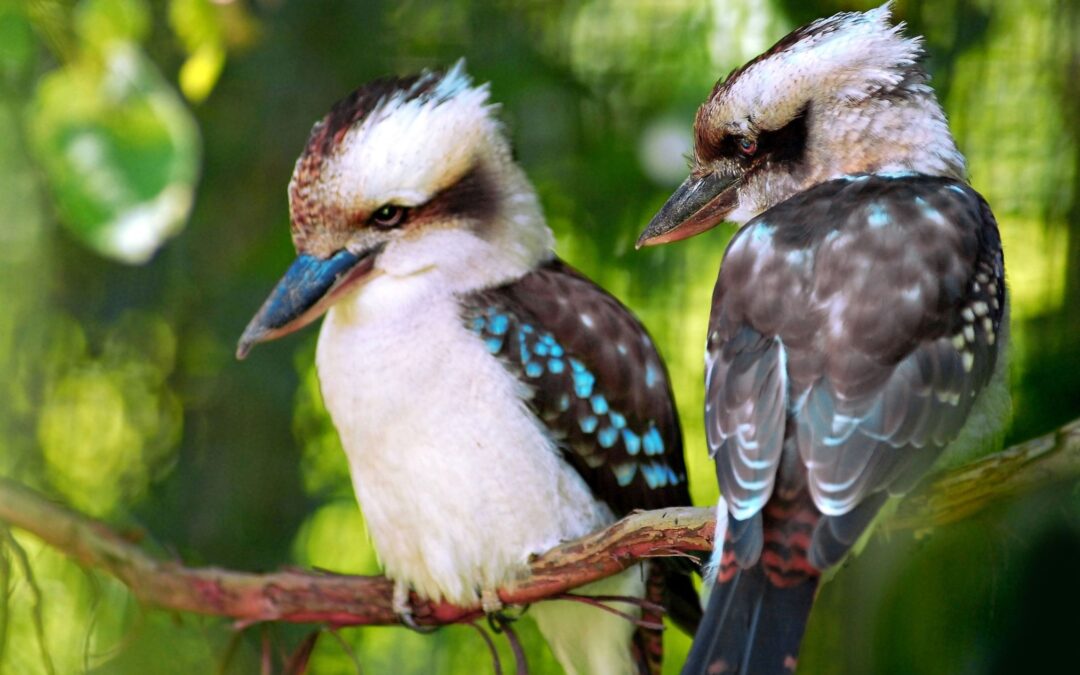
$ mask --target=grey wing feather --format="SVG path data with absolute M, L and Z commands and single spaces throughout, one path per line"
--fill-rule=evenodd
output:
M 744 328 L 720 349 L 708 351 L 706 371 L 706 427 L 708 444 L 717 462 L 718 480 L 733 517 L 743 519 L 759 511 L 772 492 L 783 444 L 787 402 L 787 387 L 783 348 L 777 338 L 766 338 L 750 328 Z

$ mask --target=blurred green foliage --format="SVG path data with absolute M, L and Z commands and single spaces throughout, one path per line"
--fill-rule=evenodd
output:
M 185 224 L 190 211 L 200 150 L 195 121 L 176 93 L 138 45 L 149 31 L 150 14 L 141 0 L 90 0 L 78 4 L 72 12 L 75 46 L 63 65 L 41 76 L 26 117 L 33 152 L 46 176 L 61 222 L 82 241 L 104 255 L 132 263 L 145 263 L 163 242 Z
M 335 433 L 322 407 L 313 366 L 314 330 L 267 346 L 242 366 L 231 359 L 236 336 L 291 258 L 285 186 L 311 124 L 338 98 L 369 78 L 448 64 L 464 54 L 475 77 L 490 82 L 522 162 L 539 189 L 562 256 L 623 298 L 649 326 L 668 360 L 682 412 L 695 503 L 712 504 L 718 493 L 702 439 L 701 355 L 709 297 L 730 226 L 681 245 L 634 253 L 633 238 L 684 174 L 693 112 L 716 80 L 801 22 L 870 3 L 717 0 L 509 2 L 227 0 L 0 0 L 0 471 L 100 518 L 152 532 L 163 555 L 257 571 L 295 564 L 363 574 L 378 571 Z M 1046 431 L 1080 414 L 1080 22 L 1076 0 L 911 0 L 896 2 L 897 15 L 926 37 L 930 70 L 971 168 L 972 182 L 993 204 L 1003 232 L 1013 305 L 1015 419 L 1010 441 Z M 1073 570 L 1080 561 L 1080 490 L 1064 484 L 919 539 L 876 540 L 824 589 L 809 630 L 800 673 L 1055 671 L 1070 645 L 1080 593 Z M 237 634 L 228 622 L 141 608 L 120 584 L 97 572 L 81 570 L 31 537 L 0 530 L 0 672 L 190 673 L 256 671 L 264 641 L 286 651 L 297 646 L 308 627 L 256 626 Z M 424 636 L 389 628 L 349 630 L 318 640 L 311 666 L 315 672 L 486 672 L 491 664 L 481 638 L 463 626 Z M 558 670 L 528 621 L 520 626 L 534 673 Z M 669 672 L 676 671 L 689 641 L 676 630 L 668 632 Z

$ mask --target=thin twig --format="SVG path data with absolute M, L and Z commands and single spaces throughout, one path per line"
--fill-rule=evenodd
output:
M 518 637 L 509 620 L 501 619 L 495 615 L 489 615 L 489 623 L 495 632 L 504 634 L 514 656 L 515 662 L 515 675 L 528 675 L 528 669 L 527 660 L 524 649 Z
M 566 593 L 555 597 L 564 598 L 567 596 L 586 597 L 599 602 L 618 602 L 636 605 L 646 611 L 650 611 L 661 615 L 666 614 L 666 608 L 659 604 L 642 597 L 610 595 L 584 595 L 572 593 Z
M 269 636 L 269 626 L 265 624 L 260 627 L 260 638 L 261 652 L 260 657 L 261 667 L 260 669 L 261 675 L 272 675 L 273 667 L 273 650 Z
M 293 653 L 287 656 L 284 660 L 285 665 L 284 670 L 285 675 L 303 675 L 307 672 L 307 668 L 318 639 L 322 632 L 321 630 L 313 630 L 304 638 Z
M 9 609 L 9 597 L 11 590 L 11 561 L 7 546 L 7 537 L 0 537 L 0 663 L 4 663 L 4 656 L 6 649 L 8 629 Z
M 238 630 L 232 633 L 226 645 L 216 671 L 216 675 L 225 675 L 229 670 L 229 666 L 236 653 L 243 638 L 243 632 Z
M 564 600 L 576 602 L 589 605 L 605 611 L 614 615 L 618 616 L 639 627 L 651 630 L 664 630 L 663 624 L 640 619 L 627 612 L 622 611 L 602 602 L 597 597 L 568 593 L 564 593 L 552 597 L 551 600 Z
M 492 659 L 495 675 L 502 675 L 501 661 L 494 641 L 483 626 L 475 621 L 466 624 L 476 629 L 486 644 L 489 650 Z
M 342 637 L 336 627 L 328 627 L 326 630 L 338 643 L 342 650 L 348 657 L 354 668 L 356 675 L 362 675 L 362 668 L 361 663 L 355 651 L 350 643 Z
M 32 613 L 32 620 L 38 645 L 40 650 L 42 662 L 46 672 L 50 675 L 55 675 L 55 669 L 48 649 L 43 618 L 43 598 L 33 573 L 32 566 L 24 549 L 16 540 L 8 528 L 1 528 L 7 541 L 7 546 L 14 556 L 20 567 L 25 581 L 33 596 Z

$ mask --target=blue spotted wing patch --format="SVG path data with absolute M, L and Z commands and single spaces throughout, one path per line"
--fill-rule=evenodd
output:
M 496 356 L 528 387 L 530 405 L 562 449 L 568 462 L 579 471 L 598 497 L 608 503 L 616 513 L 689 503 L 679 424 L 665 370 L 646 332 L 627 310 L 612 297 L 556 260 L 517 282 L 464 298 L 464 320 L 492 355 Z

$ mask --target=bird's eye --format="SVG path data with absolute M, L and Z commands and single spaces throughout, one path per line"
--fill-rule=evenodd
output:
M 757 143 L 752 139 L 744 137 L 739 139 L 738 144 L 739 150 L 746 156 L 751 156 L 757 151 Z
M 390 204 L 386 204 L 377 209 L 371 216 L 371 222 L 375 225 L 382 228 L 393 228 L 402 224 L 406 218 L 408 213 L 408 208 Z

